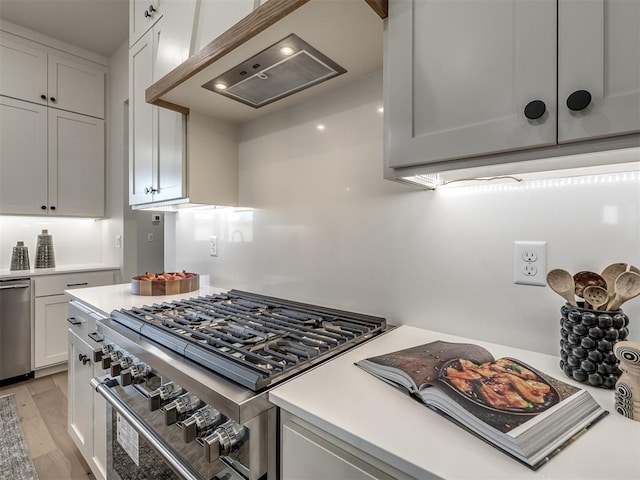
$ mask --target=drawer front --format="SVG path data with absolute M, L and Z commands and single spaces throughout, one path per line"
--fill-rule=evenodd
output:
M 68 274 L 43 276 L 34 278 L 34 287 L 35 297 L 39 297 L 46 296 L 63 294 L 65 290 L 70 289 L 109 285 L 113 284 L 115 279 L 115 271 L 86 272 Z

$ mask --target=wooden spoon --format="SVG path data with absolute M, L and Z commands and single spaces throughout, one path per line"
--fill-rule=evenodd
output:
M 589 286 L 584 289 L 583 295 L 586 302 L 595 310 L 599 310 L 601 306 L 605 305 L 609 300 L 609 296 L 606 289 L 601 287 L 595 286 Z
M 640 295 L 640 274 L 629 271 L 623 273 L 618 276 L 615 282 L 615 297 L 607 304 L 607 309 L 613 311 L 619 309 L 622 304 L 630 299 Z
M 575 287 L 574 280 L 570 273 L 561 269 L 555 269 L 548 272 L 547 277 L 547 282 L 551 289 L 556 293 L 567 300 L 568 303 L 573 306 L 577 306 L 575 298 Z
M 619 275 L 627 270 L 627 263 L 613 263 L 604 268 L 601 274 L 602 278 L 606 281 L 606 286 L 607 292 L 610 297 L 613 297 L 614 293 L 614 289 L 615 281 Z
M 575 293 L 579 298 L 584 298 L 584 289 L 589 286 L 597 286 L 606 289 L 607 285 L 606 281 L 598 274 L 593 272 L 587 271 L 583 271 L 576 273 L 573 277 L 575 284 Z

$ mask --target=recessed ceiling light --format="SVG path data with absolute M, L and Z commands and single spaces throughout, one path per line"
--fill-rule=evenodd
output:
M 215 83 L 215 88 L 219 90 L 225 90 L 227 87 L 227 85 L 223 83 L 217 83 L 216 85 Z
M 280 53 L 285 56 L 289 56 L 293 54 L 294 53 L 294 49 L 288 46 L 284 46 L 280 48 Z
M 325 130 L 325 126 L 321 124 L 318 124 L 316 128 L 321 131 Z
M 384 108 L 383 107 L 379 107 L 378 110 L 379 113 L 383 113 L 384 112 Z

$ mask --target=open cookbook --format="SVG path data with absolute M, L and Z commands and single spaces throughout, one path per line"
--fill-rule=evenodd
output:
M 540 372 L 518 360 L 510 358 L 495 359 L 487 350 L 477 345 L 437 341 L 359 361 L 355 364 L 386 382 L 403 389 L 437 412 L 533 469 L 537 469 L 608 413 L 593 398 L 588 391 L 577 388 Z

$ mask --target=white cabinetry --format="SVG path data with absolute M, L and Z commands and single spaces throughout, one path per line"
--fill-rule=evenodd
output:
M 129 47 L 133 46 L 162 16 L 162 12 L 160 12 L 160 0 L 129 0 Z
M 0 214 L 21 214 L 96 217 L 104 216 L 104 173 L 105 151 L 104 102 L 105 69 L 69 56 L 51 53 L 54 49 L 2 32 L 0 38 Z
M 67 321 L 68 299 L 64 294 L 64 289 L 70 289 L 113 284 L 115 277 L 115 271 L 103 271 L 101 272 L 89 272 L 58 275 L 39 276 L 34 278 L 34 325 L 33 334 L 34 370 L 38 370 L 67 362 Z
M 104 118 L 105 97 L 104 93 L 105 71 L 89 63 L 76 60 L 70 56 L 52 54 L 38 45 L 2 32 L 0 36 L 0 95 L 6 96 L 100 118 Z
M 0 213 L 98 217 L 104 215 L 104 120 L 0 96 Z
M 295 480 L 303 478 L 309 480 L 390 480 L 409 479 L 406 475 L 336 438 L 326 432 L 322 431 L 285 411 L 282 411 L 281 438 L 281 480 Z
M 164 40 L 163 33 L 163 19 L 150 30 L 131 48 L 129 65 L 130 79 L 130 154 L 129 158 L 130 184 L 130 204 L 134 205 L 180 198 L 184 195 L 185 165 L 186 154 L 184 145 L 186 118 L 182 114 L 150 105 L 145 100 L 145 89 L 154 82 L 155 58 L 161 58 L 160 47 Z
M 640 132 L 640 3 L 623 0 L 487 0 L 480 2 L 465 0 L 391 0 L 387 25 L 385 75 L 385 110 L 387 126 L 386 154 L 388 166 L 395 168 L 557 145 L 563 143 Z M 567 100 L 572 92 L 590 91 L 591 102 L 579 110 L 571 110 Z M 576 101 L 571 108 L 583 107 Z
M 103 317 L 75 300 L 69 304 L 69 316 L 73 321 L 68 330 L 69 371 L 68 376 L 68 432 L 98 480 L 106 479 L 106 457 L 107 453 L 106 438 L 106 404 L 104 400 L 90 385 L 91 378 L 103 374 L 101 364 L 93 353 L 101 349 L 101 345 L 87 336 L 95 331 L 95 320 Z
M 189 55 L 196 9 L 196 0 L 186 2 L 182 1 L 162 0 L 162 18 L 131 47 L 129 57 L 129 129 L 129 203 L 133 206 L 146 206 L 165 203 L 198 203 L 232 205 L 237 204 L 237 148 L 235 129 L 231 126 L 197 114 L 187 115 L 148 104 L 145 100 L 145 91 L 152 83 L 166 74 L 185 60 Z

